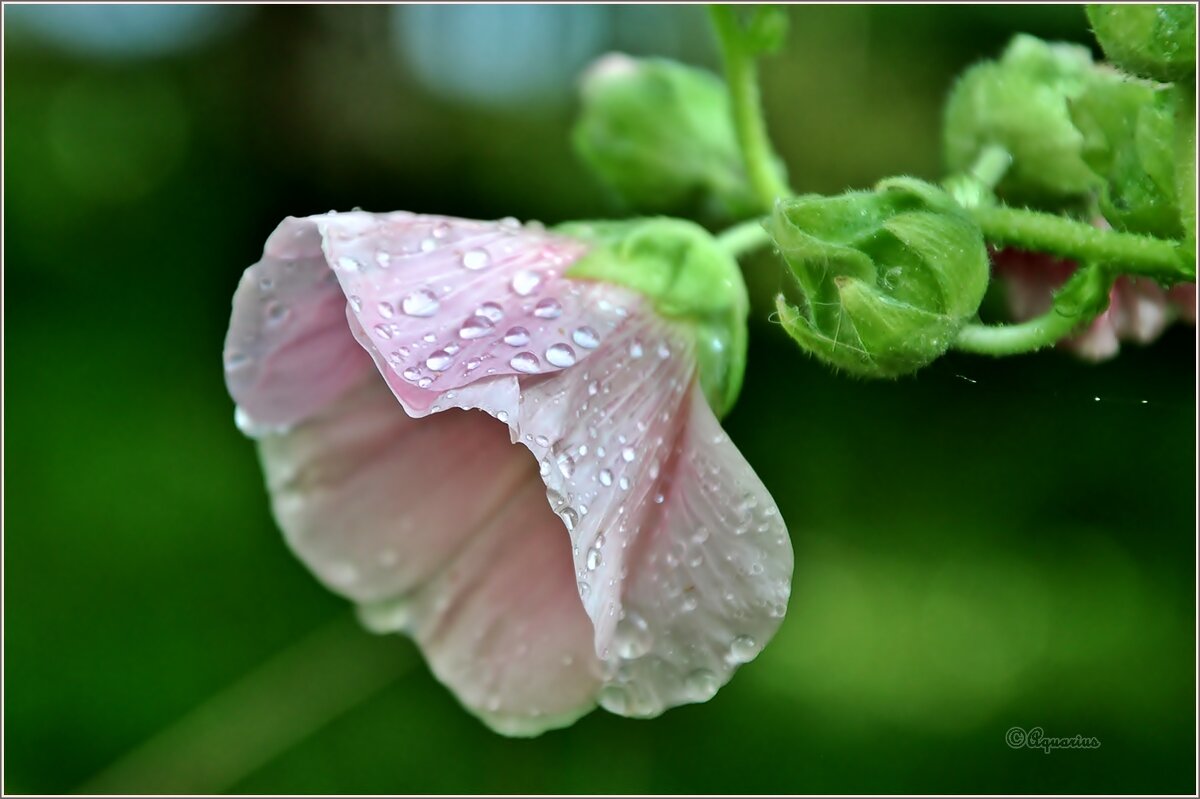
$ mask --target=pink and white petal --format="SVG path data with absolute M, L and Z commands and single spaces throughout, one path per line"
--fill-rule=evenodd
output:
M 550 502 L 571 534 L 580 594 L 595 626 L 595 649 L 606 665 L 606 686 L 599 699 L 609 710 L 627 715 L 653 716 L 674 705 L 708 699 L 729 678 L 737 664 L 751 658 L 779 626 L 790 589 L 793 555 L 784 527 L 764 486 L 726 438 L 697 386 L 689 335 L 635 305 L 627 321 L 577 374 L 563 374 L 524 386 L 518 436 L 538 459 Z
M 290 547 L 326 586 L 357 602 L 374 602 L 402 596 L 414 590 L 446 566 L 528 476 L 531 465 L 528 454 L 512 446 L 502 426 L 481 413 L 456 411 L 420 420 L 409 418 L 377 376 L 372 378 L 338 402 L 286 433 L 264 435 L 259 446 L 276 518 Z
M 1197 316 L 1197 296 L 1195 283 L 1187 283 L 1174 286 L 1168 291 L 1169 302 L 1181 319 L 1190 324 L 1196 324 Z
M 408 417 L 381 381 L 371 380 L 322 413 L 284 433 L 263 436 L 260 446 L 277 519 L 295 553 L 329 588 L 359 603 L 362 620 L 377 632 L 407 631 L 416 637 L 437 676 L 452 689 L 463 704 L 500 732 L 526 736 L 570 723 L 594 707 L 601 668 L 592 648 L 592 626 L 577 596 L 568 542 L 559 519 L 547 508 L 544 489 L 528 452 L 512 445 L 503 426 L 480 412 L 450 411 L 419 420 Z
M 1151 342 L 1160 335 L 1169 322 L 1166 291 L 1149 279 L 1123 276 L 1116 281 L 1111 293 L 1110 310 L 1118 337 L 1144 343 Z
M 225 375 L 229 390 L 239 407 L 239 425 L 250 434 L 298 423 L 335 400 L 370 374 L 371 361 L 345 329 L 345 297 L 327 266 L 316 228 L 304 221 L 288 217 L 268 238 L 262 259 L 245 271 L 234 296 L 232 317 L 224 348 Z
M 594 652 L 592 624 L 579 601 L 572 566 L 570 545 L 560 520 L 547 508 L 544 489 L 526 452 L 514 447 L 528 467 L 526 480 L 493 515 L 452 564 L 421 591 L 413 610 L 415 635 L 438 678 L 453 688 L 464 705 L 495 729 L 509 735 L 531 735 L 570 724 L 594 708 L 601 683 L 602 666 Z
M 358 212 L 310 218 L 321 233 L 327 260 L 333 266 L 361 330 L 360 342 L 401 379 L 388 381 L 407 409 L 419 415 L 430 409 L 440 395 L 466 387 L 486 377 L 517 377 L 554 373 L 584 360 L 625 317 L 629 292 L 603 284 L 563 279 L 563 271 L 587 249 L 580 241 L 514 222 L 483 222 L 407 214 L 375 215 Z

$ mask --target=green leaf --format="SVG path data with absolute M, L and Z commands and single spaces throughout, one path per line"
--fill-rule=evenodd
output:
M 1108 222 L 1118 229 L 1166 238 L 1180 238 L 1182 231 L 1175 181 L 1175 163 L 1174 97 L 1171 91 L 1140 80 L 1114 78 L 1093 83 L 1071 103 L 1071 117 L 1084 138 L 1082 155 L 1092 170 L 1104 180 L 1099 193 L 1100 209 Z
M 615 53 L 602 59 L 585 75 L 582 86 L 582 110 L 571 137 L 578 156 L 628 207 L 643 212 L 664 213 L 668 212 L 711 213 L 737 218 L 751 215 L 757 204 L 746 176 L 732 121 L 730 99 L 724 83 L 714 74 L 667 60 L 632 58 Z
M 998 147 L 1012 156 L 1012 162 L 995 191 L 1009 202 L 1053 209 L 1081 205 L 1100 182 L 1082 156 L 1083 138 L 1072 122 L 1067 103 L 1081 95 L 1098 74 L 1086 48 L 1068 44 L 1048 43 L 1027 35 L 1015 36 L 999 60 L 980 63 L 967 70 L 955 85 L 945 106 L 944 147 L 946 164 L 950 172 L 967 172 L 986 149 Z
M 1087 15 L 1096 36 L 1109 60 L 1126 72 L 1159 81 L 1194 81 L 1196 42 L 1196 7 L 1192 3 L 1167 5 L 1137 4 L 1097 4 L 1088 6 Z
M 803 196 L 779 204 L 767 227 L 796 280 L 800 302 L 794 305 L 782 294 L 777 299 L 777 309 L 784 328 L 805 350 L 835 367 L 865 377 L 895 377 L 915 371 L 947 351 L 958 330 L 977 313 L 988 283 L 988 257 L 981 232 L 943 190 L 912 178 L 894 178 L 881 182 L 873 192 L 851 192 L 837 197 Z
M 613 222 L 579 222 L 560 225 L 558 231 L 593 243 L 590 251 L 568 269 L 567 277 L 602 281 L 627 286 L 652 300 L 659 314 L 688 326 L 694 336 L 701 387 L 718 418 L 730 411 L 739 394 L 745 369 L 748 335 L 746 324 L 749 308 L 748 294 L 736 260 L 723 250 L 705 229 L 689 221 L 664 217 Z

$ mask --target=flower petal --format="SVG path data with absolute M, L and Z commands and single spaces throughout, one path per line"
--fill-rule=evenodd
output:
M 421 416 L 445 393 L 465 387 L 486 377 L 521 376 L 555 373 L 585 360 L 627 313 L 629 292 L 605 285 L 563 279 L 563 270 L 586 250 L 582 242 L 511 221 L 485 222 L 408 214 L 377 215 L 358 212 L 309 218 L 322 233 L 326 255 L 336 272 L 358 323 L 360 342 L 398 378 L 388 381 L 407 409 Z
M 708 700 L 741 663 L 752 659 L 780 625 L 790 591 L 793 557 L 786 529 L 766 489 L 723 432 L 699 388 L 689 336 L 637 306 L 628 320 L 578 373 L 564 374 L 522 388 L 521 439 L 539 460 L 551 503 L 571 533 L 580 593 L 596 629 L 595 651 L 606 663 L 606 685 L 599 700 L 610 712 L 650 717 L 678 704 Z
M 420 420 L 409 418 L 378 379 L 286 433 L 265 435 L 259 442 L 277 519 L 295 553 L 329 588 L 361 604 L 360 613 L 366 625 L 379 632 L 405 630 L 417 637 L 435 673 L 471 711 L 506 734 L 533 734 L 571 722 L 594 706 L 600 664 L 592 651 L 592 627 L 576 594 L 569 547 L 560 522 L 546 506 L 543 488 L 529 454 L 512 445 L 502 426 L 480 412 L 455 411 Z
M 225 343 L 224 358 L 227 386 L 238 405 L 241 423 L 248 433 L 259 427 L 287 426 L 299 422 L 338 398 L 370 373 L 370 359 L 345 331 L 345 298 L 327 266 L 321 247 L 321 237 L 314 226 L 302 220 L 287 218 L 268 239 L 262 259 L 245 271 L 234 297 L 231 322 Z

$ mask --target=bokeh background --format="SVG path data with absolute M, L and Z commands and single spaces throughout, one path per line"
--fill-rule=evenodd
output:
M 1195 788 L 1195 335 L 1185 327 L 1099 366 L 1053 352 L 999 361 L 951 355 L 914 378 L 879 384 L 838 377 L 804 357 L 766 319 L 782 272 L 768 255 L 746 262 L 756 301 L 749 378 L 727 428 L 776 498 L 794 536 L 797 561 L 792 607 L 775 642 L 712 701 L 645 722 L 598 713 L 535 740 L 505 740 L 476 723 L 432 677 L 409 641 L 359 632 L 345 603 L 322 590 L 287 551 L 270 517 L 253 446 L 235 430 L 219 359 L 234 285 L 281 217 L 355 207 L 548 221 L 621 213 L 574 160 L 567 143 L 577 74 L 594 56 L 613 49 L 717 65 L 700 7 L 4 6 L 4 287 L 5 291 L 4 788 L 11 792 L 121 791 L 312 792 L 1193 792 Z M 833 193 L 900 172 L 939 179 L 939 107 L 956 72 L 998 51 L 1015 31 L 1090 43 L 1082 6 L 794 6 L 787 50 L 762 65 L 768 119 L 797 189 Z M 1010 726 L 1100 738 L 1100 750 L 1040 752 L 1004 744 Z

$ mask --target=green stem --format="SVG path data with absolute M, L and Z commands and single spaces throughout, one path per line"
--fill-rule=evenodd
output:
M 976 323 L 969 324 L 960 331 L 953 345 L 956 350 L 978 354 L 1001 356 L 1032 352 L 1054 344 L 1069 334 L 1085 320 L 1079 317 L 1069 317 L 1053 309 L 1043 315 L 1019 324 L 1005 325 L 987 325 Z
M 753 219 L 735 225 L 725 230 L 716 236 L 717 243 L 724 250 L 735 258 L 759 248 L 771 242 L 771 237 L 763 224 L 763 219 Z
M 709 15 L 717 36 L 724 64 L 727 84 L 730 92 L 735 130 L 751 186 L 764 212 L 770 212 L 777 198 L 790 195 L 790 191 L 776 165 L 775 157 L 768 137 L 762 112 L 755 61 L 742 42 L 741 31 L 733 9 L 727 6 L 709 6 Z
M 1120 272 L 1144 276 L 1170 282 L 1195 280 L 1195 266 L 1184 259 L 1179 243 L 1148 236 L 1102 229 L 1086 223 L 1036 211 L 995 206 L 980 206 L 969 211 L 989 243 L 1013 245 L 1032 251 L 1043 252 L 1078 261 L 1112 265 Z

